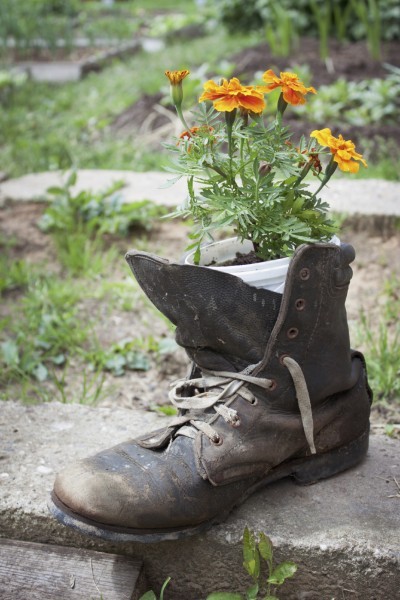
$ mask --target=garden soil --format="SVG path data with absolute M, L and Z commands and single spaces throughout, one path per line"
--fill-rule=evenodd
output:
M 134 232 L 125 240 L 106 239 L 107 247 L 115 246 L 120 256 L 105 274 L 90 283 L 93 294 L 79 302 L 79 311 L 83 322 L 93 321 L 93 334 L 104 348 L 127 338 L 173 339 L 173 330 L 163 317 L 151 306 L 134 280 L 124 259 L 125 252 L 133 247 L 147 250 L 171 260 L 179 260 L 187 244 L 187 228 L 181 221 L 162 221 L 149 233 Z M 360 316 L 362 310 L 370 322 L 377 324 L 384 301 L 383 293 L 386 281 L 400 278 L 400 233 L 386 237 L 372 236 L 366 232 L 355 232 L 344 227 L 341 237 L 342 241 L 350 242 L 356 247 L 357 257 L 353 266 L 354 274 L 349 293 L 347 307 L 350 329 L 354 346 L 360 326 Z M 153 410 L 168 403 L 169 382 L 185 375 L 187 362 L 184 351 L 180 348 L 164 354 L 153 352 L 149 353 L 150 368 L 145 371 L 126 371 L 125 375 L 118 377 L 106 372 L 99 401 L 101 405 L 130 407 Z M 44 204 L 26 203 L 16 203 L 0 209 L 0 238 L 9 240 L 10 244 L 2 250 L 8 253 L 11 259 L 24 259 L 34 266 L 43 265 L 43 272 L 63 275 L 62 271 L 56 259 L 56 253 L 50 237 L 39 230 L 37 223 L 44 209 Z M 77 359 L 71 359 L 66 370 L 59 368 L 58 379 L 64 378 L 64 391 L 66 400 L 79 401 L 82 379 L 82 363 Z M 111 285 L 126 282 L 132 282 L 132 302 L 129 308 L 123 308 L 115 295 L 108 296 L 98 293 L 104 280 Z M 400 422 L 400 412 L 398 408 L 379 406 L 373 410 L 373 421 L 375 430 L 382 432 L 386 422 Z M 23 290 L 14 289 L 4 295 L 0 305 L 0 320 L 9 318 L 23 298 Z M 49 382 L 43 382 L 50 399 L 60 400 L 59 391 Z M 7 388 L 7 397 L 17 401 L 20 397 L 21 389 L 15 385 Z M 29 401 L 40 401 L 33 391 Z M 82 287 L 87 285 L 87 281 L 82 280 Z

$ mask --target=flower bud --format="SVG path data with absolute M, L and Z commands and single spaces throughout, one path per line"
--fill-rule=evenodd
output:
M 259 167 L 258 172 L 261 177 L 263 177 L 270 173 L 272 169 L 272 165 L 269 163 L 265 161 L 261 161 Z
M 166 71 L 165 74 L 168 78 L 170 82 L 171 97 L 174 104 L 177 108 L 180 108 L 182 103 L 183 97 L 183 93 L 182 82 L 185 77 L 190 74 L 188 70 L 184 70 L 180 71 Z

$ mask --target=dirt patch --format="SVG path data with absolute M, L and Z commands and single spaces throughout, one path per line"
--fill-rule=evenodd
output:
M 97 281 L 106 280 L 111 290 L 109 294 L 100 294 L 95 286 L 92 295 L 78 303 L 83 322 L 93 322 L 93 334 L 104 349 L 125 339 L 173 339 L 174 333 L 170 325 L 147 300 L 139 287 L 135 282 L 123 258 L 123 253 L 133 247 L 146 250 L 174 261 L 179 260 L 187 244 L 187 227 L 178 221 L 163 221 L 146 237 L 135 234 L 116 243 L 121 257 Z M 354 346 L 359 323 L 361 309 L 374 321 L 378 319 L 382 307 L 384 286 L 389 278 L 400 277 L 400 232 L 385 239 L 378 237 L 370 237 L 367 232 L 344 230 L 341 235 L 342 241 L 350 242 L 356 247 L 357 257 L 353 264 L 354 276 L 349 292 L 347 306 L 350 329 Z M 108 371 L 101 375 L 104 379 L 100 400 L 101 405 L 110 406 L 139 407 L 147 411 L 158 405 L 168 404 L 169 383 L 186 374 L 187 360 L 183 349 L 164 353 L 148 352 L 149 368 L 145 371 L 126 371 L 123 376 L 117 377 Z M 44 204 L 18 203 L 0 209 L 0 239 L 11 242 L 3 248 L 11 259 L 27 259 L 32 262 L 44 264 L 44 270 L 62 274 L 50 238 L 38 229 L 37 222 L 44 209 Z M 83 365 L 79 358 L 72 358 L 65 369 L 55 368 L 58 379 L 64 379 L 64 392 L 66 400 L 79 399 L 83 393 Z M 400 415 L 399 406 L 375 406 L 372 420 L 376 429 L 382 431 L 386 422 L 398 422 Z M 11 307 L 21 302 L 23 293 L 20 289 L 2 297 L 0 320 L 13 312 Z M 127 306 L 112 292 L 122 281 L 132 286 L 127 293 Z M 49 398 L 61 399 L 52 382 L 44 382 L 41 386 Z M 11 385 L 7 390 L 7 398 L 18 400 L 21 396 L 21 386 Z M 88 372 L 88 377 L 94 379 L 90 385 L 96 387 L 96 379 L 93 373 Z M 34 393 L 31 400 L 41 400 Z

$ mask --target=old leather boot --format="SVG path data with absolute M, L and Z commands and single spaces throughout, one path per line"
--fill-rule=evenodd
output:
M 127 260 L 142 288 L 157 307 L 177 326 L 176 339 L 186 350 L 193 363 L 191 375 L 173 386 L 170 397 L 181 413 L 168 427 L 135 441 L 128 441 L 77 463 L 58 475 L 53 491 L 51 510 L 60 521 L 85 533 L 112 540 L 158 541 L 176 539 L 202 531 L 226 516 L 232 508 L 262 486 L 290 475 L 299 483 L 309 483 L 338 473 L 358 463 L 367 452 L 371 395 L 367 381 L 363 356 L 350 350 L 345 303 L 354 251 L 350 245 L 321 244 L 300 247 L 291 260 L 284 295 L 250 287 L 234 276 L 202 267 L 175 264 L 145 253 L 133 251 L 127 254 Z

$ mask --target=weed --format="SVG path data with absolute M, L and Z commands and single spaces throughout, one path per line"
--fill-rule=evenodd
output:
M 285 561 L 277 565 L 274 564 L 273 549 L 273 544 L 269 537 L 262 533 L 259 535 L 259 539 L 257 542 L 255 534 L 246 527 L 243 536 L 243 553 L 244 561 L 243 566 L 254 582 L 246 591 L 245 596 L 241 594 L 220 592 L 213 593 L 207 597 L 207 600 L 256 600 L 262 596 L 263 600 L 278 600 L 275 594 L 275 588 L 282 585 L 286 580 L 294 575 L 297 570 L 297 566 L 292 562 Z M 267 575 L 265 583 L 263 585 L 261 558 L 265 561 L 267 568 Z
M 0 383 L 32 377 L 38 381 L 45 381 L 49 376 L 49 369 L 55 365 L 63 365 L 66 361 L 66 355 L 79 349 L 87 338 L 88 324 L 83 324 L 78 315 L 77 301 L 81 298 L 82 292 L 70 281 L 61 281 L 53 276 L 40 276 L 29 281 L 26 293 L 21 302 L 18 319 L 8 319 L 2 329 L 2 341 L 0 347 L 0 363 L 3 369 L 0 378 Z
M 109 189 L 97 194 L 84 190 L 73 194 L 73 187 L 77 181 L 77 172 L 72 170 L 63 187 L 53 187 L 48 189 L 48 194 L 54 197 L 39 223 L 40 228 L 53 236 L 60 261 L 73 275 L 87 274 L 96 274 L 104 270 L 104 262 L 109 262 L 116 256 L 116 251 L 112 249 L 105 253 L 103 240 L 104 234 L 110 234 L 122 236 L 127 234 L 132 227 L 139 226 L 149 230 L 155 217 L 164 213 L 163 209 L 146 200 L 130 203 L 124 203 L 122 196 L 117 193 L 124 183 L 116 181 Z
M 169 405 L 153 405 L 150 409 L 161 414 L 165 416 L 175 416 L 178 414 L 178 410 L 174 407 Z
M 23 288 L 28 284 L 29 274 L 31 268 L 25 260 L 11 260 L 5 255 L 0 254 L 0 296 L 5 293 L 14 290 Z
M 98 371 L 94 371 L 86 365 L 82 371 L 81 384 L 81 388 L 74 392 L 74 397 L 67 393 L 66 388 L 66 379 L 67 369 L 63 370 L 59 379 L 53 370 L 53 381 L 59 394 L 59 401 L 63 403 L 70 403 L 76 400 L 79 404 L 93 405 L 97 403 L 101 397 L 103 386 L 105 379 L 105 374 Z
M 364 348 L 368 368 L 368 372 L 371 386 L 378 400 L 383 402 L 398 401 L 400 397 L 400 324 L 398 320 L 400 309 L 400 281 L 394 278 L 387 283 L 385 291 L 386 298 L 382 314 L 377 324 L 368 319 L 365 313 L 361 314 L 358 336 Z
M 146 355 L 142 350 L 145 344 L 139 339 L 125 339 L 113 345 L 109 350 L 104 350 L 100 348 L 88 355 L 89 360 L 94 364 L 97 369 L 103 369 L 110 372 L 115 376 L 120 376 L 124 375 L 126 370 L 138 370 L 147 371 L 150 367 L 148 359 Z
M 111 372 L 115 376 L 123 376 L 127 370 L 132 370 L 147 371 L 150 367 L 148 353 L 154 353 L 159 356 L 176 351 L 177 346 L 176 342 L 171 338 L 163 338 L 159 341 L 155 340 L 153 336 L 149 336 L 145 338 L 130 338 L 124 339 L 114 344 L 108 349 L 98 348 L 87 353 L 86 358 L 93 364 L 96 369 L 103 370 Z
M 283 562 L 276 565 L 274 559 L 274 552 L 273 544 L 269 537 L 263 533 L 260 533 L 257 540 L 254 532 L 252 532 L 246 527 L 243 534 L 243 566 L 254 582 L 246 591 L 244 596 L 240 593 L 230 592 L 214 592 L 207 596 L 207 600 L 279 600 L 275 594 L 275 589 L 284 584 L 285 581 L 296 573 L 298 567 L 295 563 L 288 561 Z M 140 600 L 157 600 L 157 597 L 153 591 L 149 591 L 140 598 Z M 160 595 L 159 600 L 163 600 L 163 593 L 171 578 L 168 578 L 163 584 Z M 267 572 L 263 579 L 262 560 L 265 562 Z
M 148 591 L 142 596 L 141 596 L 140 600 L 157 600 L 157 598 L 157 597 L 153 591 Z M 158 600 L 163 600 L 164 598 L 164 592 L 171 579 L 169 576 L 164 583 L 161 589 L 159 598 Z

